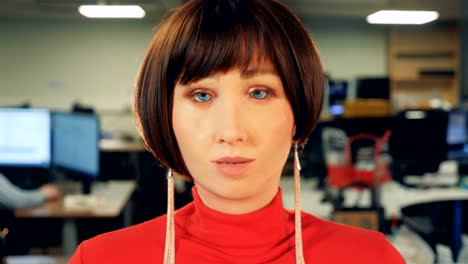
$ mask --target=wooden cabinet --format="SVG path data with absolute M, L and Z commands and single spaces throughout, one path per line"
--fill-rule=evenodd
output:
M 459 33 L 457 25 L 427 26 L 417 26 L 395 27 L 390 30 L 389 39 L 389 73 L 391 81 L 391 96 L 394 109 L 398 110 L 409 107 L 423 107 L 428 106 L 431 99 L 440 99 L 446 101 L 452 106 L 457 106 L 459 101 L 460 48 Z

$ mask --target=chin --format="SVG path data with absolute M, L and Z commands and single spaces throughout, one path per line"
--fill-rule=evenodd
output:
M 256 171 L 234 177 L 227 175 L 219 174 L 219 172 L 205 172 L 204 175 L 212 175 L 212 177 L 206 178 L 199 178 L 199 181 L 195 181 L 198 186 L 208 192 L 221 198 L 231 200 L 237 200 L 248 199 L 260 195 L 264 192 L 268 192 L 269 188 L 274 186 L 273 182 L 278 181 L 279 184 L 279 178 L 270 178 L 258 177 L 258 173 Z
M 256 186 L 250 183 L 243 182 L 239 182 L 237 183 L 233 183 L 223 184 L 221 188 L 216 188 L 218 195 L 226 199 L 236 200 L 243 199 L 253 196 L 260 192 L 261 192 L 261 190 L 260 186 Z

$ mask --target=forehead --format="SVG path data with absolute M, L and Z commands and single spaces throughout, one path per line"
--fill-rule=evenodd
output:
M 259 74 L 269 74 L 278 75 L 278 73 L 276 67 L 268 60 L 264 59 L 264 60 L 255 63 L 251 63 L 245 67 L 239 69 L 243 78 L 249 78 Z
M 212 78 L 217 79 L 220 75 L 225 74 L 229 72 L 234 70 L 239 71 L 242 79 L 250 79 L 255 77 L 259 75 L 274 75 L 279 77 L 279 74 L 275 66 L 267 59 L 258 60 L 252 61 L 248 64 L 244 65 L 238 65 L 236 64 L 226 69 L 222 69 L 214 70 L 205 76 L 198 76 L 189 82 L 196 82 L 202 79 L 208 78 Z

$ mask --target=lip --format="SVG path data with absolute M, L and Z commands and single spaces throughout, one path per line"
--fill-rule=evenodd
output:
M 217 170 L 223 174 L 231 176 L 241 175 L 242 174 L 252 165 L 255 160 L 256 159 L 252 159 L 243 157 L 222 157 L 222 158 L 212 161 L 214 164 Z M 229 163 L 239 163 L 237 164 L 227 164 Z

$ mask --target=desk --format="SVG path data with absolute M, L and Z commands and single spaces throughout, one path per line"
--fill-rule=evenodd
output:
M 392 215 L 400 218 L 401 214 L 401 208 L 406 207 L 411 205 L 434 202 L 447 201 L 468 200 L 468 191 L 457 187 L 445 188 L 433 188 L 427 189 L 405 188 L 394 184 L 397 184 L 392 182 L 387 186 L 383 186 L 381 200 L 382 205 L 385 209 L 387 218 L 391 217 Z
M 5 259 L 7 260 L 7 264 L 67 264 L 69 259 L 68 257 L 63 257 L 43 256 L 9 256 Z
M 134 181 L 111 181 L 107 182 L 100 182 L 94 183 L 91 189 L 91 194 L 97 197 L 101 197 L 103 202 L 94 206 L 88 206 L 84 208 L 67 208 L 63 205 L 66 198 L 55 201 L 51 201 L 37 207 L 29 209 L 17 210 L 14 212 L 16 218 L 57 218 L 64 219 L 63 235 L 64 251 L 65 255 L 70 255 L 75 251 L 77 244 L 76 226 L 74 220 L 77 219 L 91 219 L 114 218 L 120 215 L 124 210 L 124 208 L 134 190 L 136 185 Z
M 426 189 L 408 188 L 403 186 L 396 182 L 391 181 L 385 184 L 381 187 L 381 204 L 385 211 L 385 218 L 390 219 L 393 217 L 401 218 L 401 208 L 416 204 L 438 201 L 445 201 L 468 200 L 468 190 L 454 187 L 450 188 L 436 188 Z M 333 208 L 332 203 L 322 203 L 321 200 L 325 194 L 323 190 L 316 189 L 317 184 L 315 179 L 303 179 L 301 185 L 301 198 L 302 210 L 309 213 L 326 219 L 330 218 Z M 360 191 L 351 188 L 344 191 L 344 207 L 351 207 L 355 206 L 366 208 L 371 205 L 371 195 L 368 189 Z M 283 192 L 283 203 L 286 208 L 294 208 L 294 184 L 293 177 L 285 176 L 281 178 L 281 184 Z

